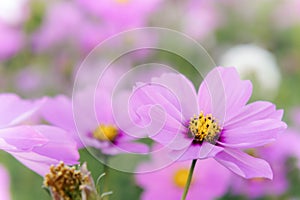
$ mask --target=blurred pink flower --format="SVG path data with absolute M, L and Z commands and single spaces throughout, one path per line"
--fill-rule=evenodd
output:
M 39 70 L 28 67 L 24 67 L 26 68 L 22 69 L 15 75 L 14 86 L 21 94 L 25 94 L 27 96 L 32 96 L 32 94 L 35 94 L 43 90 L 44 92 L 47 87 L 46 85 L 49 83 L 50 80 L 48 80 L 47 79 L 46 75 L 44 74 L 40 71 Z M 53 79 L 51 80 L 52 81 L 53 81 Z
M 0 22 L 0 43 L 1 41 L 0 50 L 0 60 L 3 60 L 8 59 L 15 55 L 21 48 L 23 45 L 23 36 L 21 30 L 18 30 L 20 29 L 14 27 L 8 26 Z
M 144 128 L 145 134 L 159 143 L 173 150 L 172 155 L 177 158 L 180 156 L 179 161 L 198 159 L 202 159 L 213 157 L 220 163 L 237 174 L 245 178 L 264 177 L 272 179 L 272 171 L 268 163 L 261 159 L 250 156 L 242 151 L 242 149 L 259 147 L 269 143 L 275 140 L 278 133 L 280 133 L 286 128 L 286 124 L 281 121 L 284 110 L 276 110 L 275 105 L 268 102 L 259 101 L 246 105 L 252 93 L 252 85 L 250 81 L 241 81 L 235 68 L 229 68 L 217 67 L 208 73 L 200 87 L 197 95 L 192 83 L 182 75 L 169 73 L 157 78 L 153 78 L 151 83 L 139 83 L 132 93 L 129 103 L 129 111 L 138 126 Z
M 24 36 L 21 27 L 22 23 L 27 19 L 28 9 L 28 0 L 15 0 L 13 1 L 0 1 L 0 44 L 1 42 L 0 49 L 0 61 L 3 60 L 8 59 L 12 57 L 22 48 L 24 41 Z
M 293 108 L 291 112 L 291 119 L 293 123 L 293 126 L 297 128 L 300 128 L 300 107 L 295 107 L 297 108 Z
M 274 13 L 274 21 L 276 25 L 280 28 L 288 28 L 292 26 L 299 26 L 300 24 L 300 14 L 299 10 L 300 6 L 300 1 L 298 0 L 284 0 L 279 2 L 277 6 Z
M 33 116 L 38 113 L 39 108 L 43 102 L 43 100 L 35 101 L 26 101 L 13 94 L 0 94 L 0 149 L 4 150 L 12 155 L 26 166 L 41 175 L 45 175 L 48 171 L 51 164 L 56 164 L 60 161 L 63 161 L 68 164 L 76 164 L 79 158 L 79 154 L 76 147 L 76 144 L 66 132 L 59 128 L 43 125 L 29 125 L 37 122 L 38 116 Z
M 11 199 L 10 190 L 10 179 L 8 173 L 4 167 L 0 165 L 0 196 L 2 200 L 9 200 Z
M 295 157 L 300 164 L 300 151 L 299 147 L 300 139 L 300 134 L 292 130 L 288 130 L 284 132 L 286 133 L 280 135 L 277 141 L 263 148 L 259 148 L 255 150 L 249 150 L 250 154 L 261 157 L 268 161 L 272 168 L 274 176 L 273 180 L 261 179 L 254 179 L 246 180 L 239 177 L 235 177 L 232 181 L 232 186 L 234 194 L 240 194 L 245 195 L 251 199 L 261 197 L 267 195 L 280 195 L 284 193 L 288 189 L 288 185 L 287 172 L 288 172 L 286 163 L 289 157 Z
M 220 25 L 221 21 L 221 19 L 219 15 L 215 5 L 214 5 L 213 1 L 197 0 L 192 0 L 187 3 L 187 8 L 185 8 L 185 12 L 182 23 L 183 29 L 184 32 L 193 37 L 197 39 L 203 40 L 206 37 L 212 34 L 213 31 Z
M 44 22 L 41 26 L 33 36 L 33 41 L 34 47 L 38 50 L 45 50 L 50 47 L 53 47 L 53 45 L 57 45 L 61 43 L 65 44 L 68 42 L 75 43 L 79 42 L 74 38 L 80 31 L 79 24 L 83 24 L 82 22 L 82 18 L 81 14 L 78 9 L 74 5 L 74 3 L 70 2 L 59 2 L 55 3 L 49 3 L 46 10 Z
M 150 200 L 154 199 L 161 200 L 169 200 L 180 199 L 186 182 L 190 166 L 190 162 L 186 162 L 174 163 L 171 165 L 158 171 L 149 173 L 141 174 L 136 174 L 135 177 L 138 184 L 140 186 L 144 189 L 144 191 L 141 196 L 141 200 Z M 208 200 L 215 199 L 224 195 L 229 187 L 229 179 L 230 175 L 228 170 L 219 164 L 215 161 L 211 159 L 205 159 L 207 160 L 202 160 L 197 163 L 192 180 L 187 199 L 192 200 L 200 199 L 203 200 Z M 147 169 L 151 169 L 153 163 L 149 162 L 148 163 L 144 163 L 139 166 L 142 170 Z
M 45 51 L 55 47 L 74 48 L 78 51 L 88 52 L 90 50 L 94 47 L 105 38 L 107 32 L 101 23 L 96 20 L 90 19 L 81 9 L 76 3 L 72 2 L 63 2 L 49 3 L 46 12 L 45 21 L 33 36 L 33 45 L 36 51 Z
M 97 16 L 106 24 L 110 24 L 116 30 L 113 32 L 117 32 L 131 28 L 142 27 L 140 26 L 145 26 L 147 21 L 147 17 L 157 9 L 162 1 L 160 0 L 104 0 L 100 1 L 94 0 L 77 0 L 80 5 L 85 8 L 96 16 Z

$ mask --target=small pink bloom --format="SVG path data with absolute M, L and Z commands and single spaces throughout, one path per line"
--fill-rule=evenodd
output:
M 245 178 L 264 177 L 272 179 L 272 171 L 268 163 L 261 159 L 250 156 L 242 151 L 243 149 L 259 147 L 274 141 L 279 133 L 286 129 L 286 125 L 282 120 L 283 110 L 276 110 L 275 105 L 268 102 L 258 101 L 253 103 L 247 104 L 252 92 L 252 85 L 250 81 L 241 81 L 235 68 L 229 68 L 217 67 L 208 73 L 200 87 L 197 95 L 192 83 L 182 75 L 169 73 L 165 74 L 158 78 L 153 78 L 151 83 L 140 83 L 134 90 L 129 100 L 129 110 L 131 117 L 140 128 L 144 129 L 144 133 L 154 140 L 172 150 L 171 155 L 175 158 L 179 157 L 179 161 L 198 159 L 213 158 L 237 174 Z
M 190 0 L 185 11 L 186 12 L 183 17 L 183 23 L 182 21 L 183 31 L 185 32 L 189 35 L 197 39 L 203 40 L 206 37 L 212 34 L 212 33 L 220 24 L 221 20 L 215 5 L 214 6 L 213 1 L 197 0 Z
M 39 28 L 33 35 L 32 42 L 33 46 L 36 51 L 46 51 L 52 48 L 72 48 L 76 47 L 79 53 L 85 52 L 84 53 L 88 52 L 102 41 L 103 41 L 108 34 L 106 33 L 108 32 L 102 23 L 97 20 L 93 20 L 86 15 L 77 4 L 73 2 L 49 2 L 45 15 L 45 19 L 43 23 Z
M 0 50 L 0 60 L 3 60 L 8 59 L 15 55 L 21 48 L 23 45 L 23 36 L 20 30 L 18 30 L 18 28 L 8 26 L 0 22 L 0 43 L 1 41 Z
M 256 156 L 261 157 L 269 162 L 273 171 L 274 176 L 273 180 L 261 179 L 254 179 L 246 180 L 239 177 L 235 177 L 232 181 L 232 186 L 234 194 L 241 194 L 246 196 L 252 199 L 261 197 L 267 195 L 280 195 L 284 193 L 288 188 L 288 181 L 287 176 L 288 170 L 286 164 L 287 160 L 292 157 L 297 159 L 300 164 L 300 151 L 299 149 L 300 137 L 299 133 L 292 130 L 287 130 L 285 133 L 280 135 L 277 141 L 265 147 L 249 151 Z
M 79 158 L 79 154 L 76 147 L 76 143 L 72 139 L 66 132 L 61 129 L 55 127 L 44 125 L 29 125 L 37 122 L 38 117 L 37 114 L 43 101 L 44 100 L 34 101 L 26 101 L 13 94 L 0 94 L 0 149 L 1 149 L 9 153 L 29 168 L 41 175 L 44 175 L 48 170 L 51 164 L 56 164 L 60 161 L 63 161 L 68 164 L 76 164 Z
M 67 44 L 68 42 L 73 45 L 78 46 L 78 41 L 76 37 L 80 34 L 80 29 L 77 24 L 84 24 L 82 15 L 74 3 L 68 2 L 51 3 L 47 7 L 44 21 L 40 28 L 34 33 L 33 38 L 33 45 L 36 51 L 44 51 L 54 46 L 62 43 Z
M 79 148 L 83 148 L 85 146 L 99 148 L 103 153 L 112 155 L 120 153 L 133 153 L 146 152 L 148 149 L 146 145 L 135 142 L 136 138 L 128 136 L 119 128 L 114 118 L 111 104 L 113 88 L 122 74 L 122 72 L 115 70 L 108 70 L 107 74 L 103 76 L 97 88 L 88 87 L 80 91 L 73 96 L 73 103 L 68 97 L 62 96 L 58 96 L 54 98 L 48 98 L 41 110 L 43 118 L 53 125 L 61 128 L 69 132 L 77 142 Z
M 161 199 L 168 200 L 180 199 L 183 192 L 184 186 L 186 182 L 189 170 L 191 163 L 187 161 L 184 162 L 175 163 L 165 168 L 158 171 L 149 173 L 141 174 L 136 174 L 135 177 L 138 184 L 140 186 L 144 189 L 144 191 L 141 196 L 141 200 L 150 200 L 154 199 L 161 200 Z M 230 175 L 229 171 L 215 161 L 211 159 L 202 160 L 197 162 L 189 191 L 187 198 L 189 200 L 194 200 L 199 199 L 208 200 L 215 199 L 224 195 L 227 191 L 229 185 Z M 153 162 L 143 163 L 143 164 L 139 166 L 140 170 L 151 169 Z

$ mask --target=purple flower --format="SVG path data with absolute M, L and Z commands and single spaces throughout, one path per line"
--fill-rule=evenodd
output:
M 10 190 L 10 179 L 8 173 L 4 167 L 0 165 L 0 195 L 2 200 L 9 200 L 11 199 Z
M 33 45 L 36 51 L 46 51 L 50 48 L 70 46 L 72 47 L 76 47 L 81 54 L 82 50 L 84 53 L 88 52 L 98 44 L 108 35 L 106 30 L 102 23 L 100 23 L 96 20 L 91 20 L 81 9 L 76 3 L 72 2 L 59 2 L 53 3 L 51 2 L 46 11 L 45 19 L 43 23 L 39 29 L 34 33 L 32 40 Z M 78 24 L 80 24 L 80 28 L 78 28 Z M 59 21 L 61 23 L 56 23 Z
M 141 197 L 142 200 L 160 199 L 169 200 L 180 199 L 185 185 L 186 183 L 190 165 L 190 162 L 186 161 L 185 162 L 175 163 L 161 170 L 154 172 L 143 174 L 136 174 L 135 177 L 138 184 L 140 186 L 144 189 L 144 191 Z M 186 198 L 190 200 L 197 199 L 202 199 L 206 200 L 215 199 L 218 197 L 220 197 L 226 193 L 229 185 L 229 180 L 230 176 L 229 171 L 215 161 L 211 159 L 208 159 L 199 161 L 196 166 L 194 172 L 196 176 L 193 177 L 189 191 L 189 196 Z M 142 169 L 140 170 L 151 169 L 156 161 L 148 163 L 144 163 L 138 167 Z
M 185 12 L 186 12 L 183 16 L 183 31 L 187 33 L 191 36 L 197 39 L 203 40 L 203 39 L 212 34 L 212 33 L 220 24 L 221 18 L 218 13 L 213 2 L 214 1 L 192 0 L 188 3 L 186 10 L 185 8 Z
M 80 28 L 78 31 L 78 24 L 83 24 L 82 17 L 80 12 L 73 3 L 69 2 L 59 2 L 61 3 L 56 3 L 48 5 L 44 22 L 40 28 L 36 32 L 33 36 L 33 44 L 37 51 L 42 51 L 48 48 L 61 43 L 61 42 L 65 43 L 69 42 L 73 44 L 79 45 L 75 42 L 78 42 L 76 37 L 80 32 Z
M 144 26 L 148 16 L 160 5 L 161 0 L 146 0 L 142 1 L 138 0 L 103 0 L 100 2 L 96 0 L 78 0 L 79 5 L 86 9 L 90 12 L 99 17 L 107 24 L 113 24 L 113 28 L 117 30 L 124 30 L 129 28 L 133 28 L 137 27 Z
M 280 195 L 285 192 L 288 188 L 288 181 L 287 176 L 288 170 L 286 164 L 288 158 L 295 157 L 300 164 L 300 151 L 299 147 L 300 137 L 299 133 L 292 130 L 287 130 L 284 134 L 280 135 L 277 141 L 265 147 L 249 150 L 248 153 L 261 157 L 268 161 L 274 173 L 274 177 L 272 181 L 267 179 L 259 178 L 246 180 L 239 177 L 235 177 L 232 182 L 232 186 L 234 194 L 242 194 L 247 196 L 250 198 L 256 198 L 261 197 L 265 195 Z
M 181 161 L 196 159 L 203 159 L 212 157 L 220 163 L 237 174 L 245 178 L 264 177 L 272 179 L 272 171 L 268 163 L 261 159 L 253 157 L 243 152 L 243 149 L 253 148 L 267 144 L 275 140 L 278 134 L 286 128 L 286 124 L 281 121 L 283 110 L 276 110 L 275 105 L 268 102 L 259 101 L 246 105 L 252 93 L 252 85 L 250 81 L 241 81 L 235 68 L 229 68 L 217 67 L 208 73 L 200 87 L 197 95 L 192 83 L 182 75 L 169 73 L 165 74 L 158 78 L 153 78 L 151 83 L 139 83 L 133 92 L 129 100 L 129 111 L 132 118 L 138 126 L 143 128 L 145 133 L 151 138 L 172 150 L 171 155 Z
M 101 149 L 102 153 L 112 155 L 120 153 L 126 153 L 131 152 L 135 153 L 144 152 L 148 150 L 147 146 L 140 143 L 135 142 L 136 138 L 130 136 L 124 133 L 118 126 L 114 118 L 111 104 L 113 87 L 122 73 L 116 70 L 108 70 L 107 74 L 105 74 L 99 83 L 99 85 L 96 89 L 88 87 L 75 94 L 73 97 L 73 102 L 68 98 L 64 96 L 58 96 L 54 98 L 48 98 L 41 110 L 43 118 L 53 125 L 61 128 L 71 133 L 77 142 L 79 148 L 83 148 L 85 146 Z M 74 110 L 73 111 L 72 104 L 73 103 Z
M 13 94 L 1 94 L 0 97 L 0 149 L 4 150 L 12 155 L 26 166 L 41 175 L 44 175 L 48 170 L 51 164 L 56 164 L 60 161 L 63 161 L 68 164 L 76 164 L 79 158 L 79 154 L 76 147 L 76 143 L 72 139 L 64 130 L 55 127 L 44 125 L 29 125 L 38 122 L 38 118 L 37 114 L 40 107 L 44 100 L 34 101 L 26 101 Z
M 8 26 L 0 22 L 0 39 L 1 43 L 0 50 L 0 60 L 4 60 L 10 58 L 16 54 L 21 48 L 23 44 L 23 36 L 20 30 L 17 29 L 13 27 Z

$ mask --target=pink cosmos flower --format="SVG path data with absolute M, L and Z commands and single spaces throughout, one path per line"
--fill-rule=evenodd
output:
M 159 199 L 169 200 L 180 199 L 183 192 L 184 187 L 187 180 L 190 164 L 190 162 L 186 161 L 185 162 L 175 163 L 161 170 L 154 172 L 143 174 L 136 174 L 135 177 L 138 184 L 140 186 L 144 189 L 144 191 L 141 197 L 142 200 L 150 200 L 154 199 L 161 200 Z M 204 160 L 201 160 L 196 166 L 194 171 L 195 175 L 192 180 L 187 199 L 191 200 L 196 199 L 210 200 L 220 197 L 226 193 L 229 185 L 229 181 L 230 175 L 228 170 L 222 166 L 212 159 L 208 159 Z M 154 163 L 149 163 L 144 163 L 138 167 L 143 169 L 151 169 Z
M 0 60 L 4 60 L 10 58 L 16 54 L 21 48 L 23 45 L 23 36 L 21 32 L 21 31 L 16 28 L 8 26 L 9 25 L 3 24 L 0 20 L 0 43 L 1 41 L 0 50 Z
M 61 3 L 56 3 L 48 5 L 46 12 L 44 23 L 40 27 L 33 36 L 33 44 L 36 50 L 41 51 L 45 50 L 50 47 L 53 47 L 53 45 L 57 45 L 62 42 L 66 43 L 68 42 L 77 44 L 78 41 L 74 37 L 80 32 L 80 28 L 78 31 L 78 24 L 82 24 L 82 17 L 80 13 L 74 5 L 74 3 L 68 2 L 63 2 L 65 3 L 59 2 Z
M 76 147 L 76 143 L 72 139 L 66 132 L 61 129 L 55 127 L 43 125 L 29 125 L 32 123 L 36 123 L 38 110 L 43 102 L 42 100 L 33 102 L 24 100 L 13 94 L 1 94 L 0 97 L 0 149 L 1 149 L 9 153 L 26 166 L 41 175 L 45 175 L 48 171 L 51 164 L 56 164 L 60 161 L 63 161 L 68 164 L 76 164 L 79 158 L 79 154 Z
M 237 174 L 245 178 L 264 177 L 272 179 L 272 171 L 268 163 L 261 159 L 253 157 L 243 152 L 243 149 L 253 148 L 267 144 L 275 140 L 278 134 L 286 128 L 286 124 L 281 121 L 284 110 L 276 110 L 275 105 L 268 102 L 259 101 L 246 105 L 252 93 L 252 85 L 250 81 L 241 81 L 235 68 L 229 68 L 217 67 L 208 73 L 200 87 L 197 95 L 192 83 L 181 74 L 165 74 L 158 78 L 153 78 L 151 83 L 139 83 L 133 92 L 129 100 L 129 112 L 133 121 L 147 133 L 149 137 L 172 150 L 171 155 L 181 161 L 196 159 L 203 159 L 212 157 L 220 163 Z
M 294 156 L 300 164 L 300 148 L 299 150 L 300 137 L 299 133 L 289 129 L 284 134 L 280 135 L 277 141 L 267 146 L 255 149 L 249 150 L 248 153 L 258 156 L 268 161 L 273 171 L 274 176 L 273 180 L 269 180 L 261 178 L 246 180 L 239 177 L 235 177 L 232 181 L 232 189 L 235 194 L 240 194 L 245 195 L 251 199 L 261 197 L 265 195 L 280 195 L 284 193 L 288 188 L 288 181 L 287 176 L 288 170 L 286 165 L 287 159 Z
M 41 109 L 42 115 L 46 121 L 71 133 L 77 142 L 79 148 L 83 148 L 85 146 L 98 148 L 96 149 L 101 149 L 102 153 L 112 155 L 120 153 L 126 153 L 130 152 L 135 153 L 144 152 L 148 150 L 147 146 L 135 142 L 136 138 L 129 136 L 119 129 L 113 115 L 111 103 L 113 87 L 122 73 L 121 71 L 113 70 L 108 70 L 99 83 L 98 87 L 96 89 L 88 87 L 75 94 L 73 97 L 73 102 L 68 98 L 64 96 L 58 96 L 54 98 L 48 98 L 47 100 Z
M 10 190 L 10 181 L 8 173 L 4 167 L 0 165 L 0 195 L 2 200 L 9 200 L 11 199 Z
M 46 11 L 45 19 L 41 27 L 37 30 L 33 36 L 32 41 L 35 50 L 40 51 L 45 51 L 51 48 L 59 47 L 61 46 L 65 48 L 66 46 L 79 48 L 79 52 L 88 52 L 103 40 L 107 35 L 107 31 L 105 27 L 103 27 L 103 23 L 101 23 L 96 20 L 91 20 L 81 9 L 76 3 L 72 2 L 59 2 L 53 3 L 51 2 Z

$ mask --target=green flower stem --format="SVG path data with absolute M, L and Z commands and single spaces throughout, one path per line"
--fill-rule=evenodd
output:
M 106 174 L 104 178 L 104 187 L 102 192 L 106 192 L 108 191 L 109 181 L 109 166 L 108 168 L 109 157 L 108 155 L 104 155 L 104 173 Z M 103 200 L 109 200 L 109 195 L 108 195 L 104 197 L 103 196 Z
M 192 162 L 189 172 L 188 177 L 184 190 L 183 194 L 181 198 L 181 200 L 185 200 L 190 186 L 194 170 L 197 160 L 198 159 L 194 159 Z

